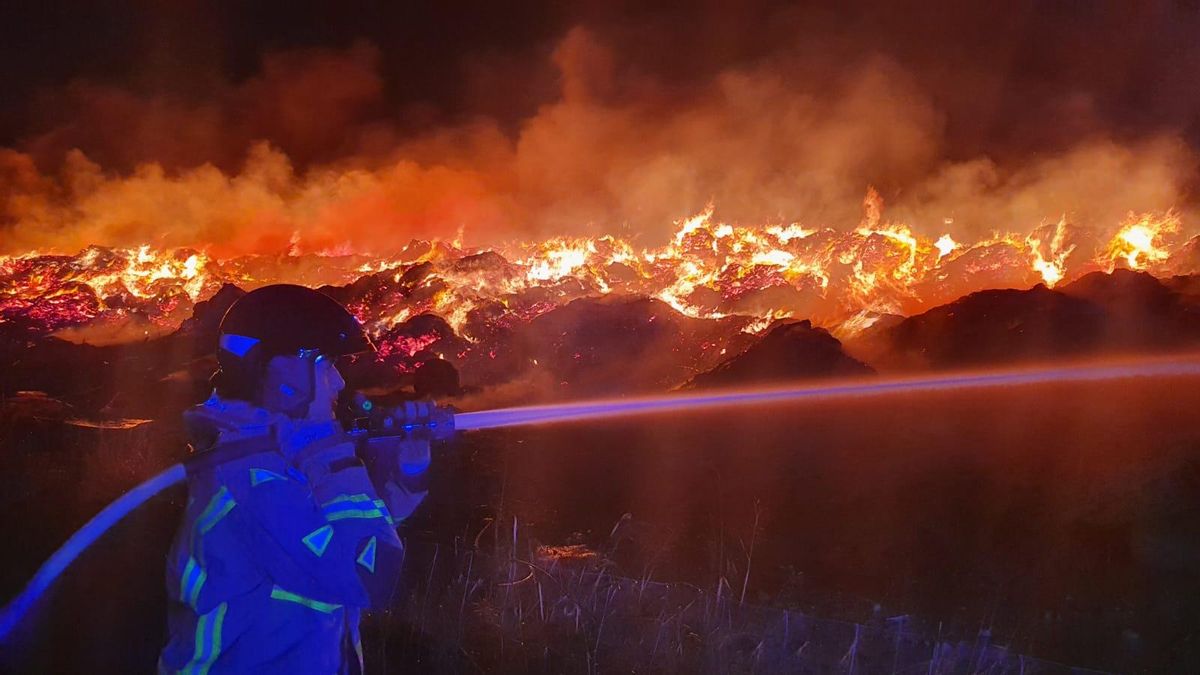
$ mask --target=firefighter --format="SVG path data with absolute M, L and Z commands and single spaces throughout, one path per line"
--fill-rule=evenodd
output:
M 386 607 L 396 587 L 404 551 L 395 529 L 422 501 L 430 458 L 428 440 L 392 440 L 357 449 L 349 442 L 333 414 L 339 392 L 346 385 L 334 364 L 338 357 L 374 350 L 358 321 L 332 297 L 296 285 L 273 285 L 246 294 L 231 307 L 221 322 L 214 393 L 208 400 L 185 413 L 184 420 L 195 450 L 219 460 L 189 471 L 187 510 L 167 558 L 168 640 L 159 659 L 159 672 L 208 673 L 354 673 L 363 670 L 359 625 L 363 609 Z

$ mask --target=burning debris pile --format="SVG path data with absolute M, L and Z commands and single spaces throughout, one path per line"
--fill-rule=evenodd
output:
M 195 302 L 211 296 L 226 282 L 246 289 L 277 282 L 338 286 L 330 292 L 349 305 L 379 336 L 413 317 L 427 312 L 442 317 L 459 337 L 473 344 L 579 298 L 613 295 L 656 298 L 692 318 L 742 317 L 747 331 L 757 333 L 779 318 L 809 318 L 821 325 L 855 333 L 881 314 L 912 315 L 974 291 L 998 288 L 1027 288 L 1040 283 L 1052 288 L 1094 271 L 1145 270 L 1162 275 L 1195 273 L 1200 240 L 1182 238 L 1180 218 L 1174 213 L 1131 215 L 1111 237 L 1062 220 L 1037 227 L 1027 235 L 997 233 L 973 244 L 920 236 L 906 225 L 882 220 L 882 198 L 870 189 L 859 226 L 848 230 L 792 224 L 745 226 L 714 222 L 712 208 L 678 223 L 672 239 L 664 246 L 636 248 L 633 242 L 614 237 L 584 238 L 561 237 L 479 251 L 455 241 L 414 241 L 396 254 L 382 256 L 314 254 L 240 257 L 221 261 L 197 250 L 110 249 L 94 246 L 74 255 L 28 253 L 0 258 L 0 320 L 43 333 L 107 323 L 136 322 L 147 336 L 177 328 Z
M 791 224 L 752 227 L 714 222 L 712 208 L 680 222 L 665 246 L 643 249 L 617 237 L 565 238 L 475 251 L 458 241 L 416 241 L 390 256 L 304 254 L 216 259 L 199 250 L 110 249 L 93 246 L 73 256 L 30 253 L 0 258 L 0 330 L 18 370 L 41 382 L 38 364 L 50 356 L 79 362 L 63 341 L 76 343 L 102 365 L 124 357 L 121 345 L 150 340 L 135 360 L 163 380 L 194 380 L 211 365 L 205 361 L 221 312 L 242 292 L 268 283 L 289 282 L 315 286 L 344 303 L 367 325 L 380 350 L 374 360 L 349 366 L 359 384 L 386 388 L 404 384 L 450 392 L 469 391 L 522 380 L 549 397 L 612 394 L 771 379 L 869 372 L 871 368 L 843 353 L 839 337 L 856 357 L 876 367 L 939 367 L 1119 349 L 1180 347 L 1199 338 L 1196 285 L 1183 275 L 1164 282 L 1132 270 L 1147 270 L 1164 278 L 1196 272 L 1198 239 L 1185 240 L 1175 213 L 1132 216 L 1109 238 L 1063 220 L 1041 226 L 1028 235 L 998 234 L 972 244 L 918 236 L 907 226 L 882 220 L 882 199 L 871 189 L 858 227 L 848 231 Z M 25 348 L 43 344 L 41 360 Z

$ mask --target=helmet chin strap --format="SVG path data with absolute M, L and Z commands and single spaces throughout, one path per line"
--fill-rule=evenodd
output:
M 295 419 L 304 419 L 308 417 L 317 394 L 317 363 L 324 358 L 314 350 L 303 350 L 295 356 L 282 359 L 275 358 L 269 363 L 260 393 L 261 405 L 270 411 L 284 414 Z

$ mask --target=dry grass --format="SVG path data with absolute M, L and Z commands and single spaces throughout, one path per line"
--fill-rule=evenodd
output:
M 908 616 L 884 617 L 863 623 L 814 618 L 798 611 L 752 604 L 744 600 L 753 547 L 748 545 L 741 587 L 735 590 L 723 576 L 710 588 L 621 576 L 603 554 L 581 546 L 541 546 L 522 538 L 519 523 L 513 520 L 450 547 L 436 548 L 429 572 L 384 622 L 385 640 L 396 661 L 403 650 L 407 661 L 417 648 L 421 667 L 438 672 L 651 673 L 1068 673 L 1088 672 L 1023 656 L 991 642 L 987 630 L 962 641 Z M 368 664 L 387 671 L 386 655 L 368 653 Z

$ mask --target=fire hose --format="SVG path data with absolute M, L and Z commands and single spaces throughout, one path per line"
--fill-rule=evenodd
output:
M 356 418 L 348 431 L 319 442 L 332 444 L 375 438 L 405 437 L 447 441 L 457 432 L 715 408 L 789 402 L 871 398 L 904 393 L 971 390 L 1059 383 L 1079 383 L 1138 378 L 1200 377 L 1200 359 L 1148 360 L 1109 365 L 1076 366 L 887 380 L 870 379 L 830 385 L 620 399 L 509 408 L 465 413 L 426 402 L 410 402 L 387 409 L 358 394 L 354 397 Z M 77 531 L 39 568 L 30 582 L 0 612 L 0 641 L 6 641 L 59 575 L 85 550 L 124 517 L 157 494 L 185 480 L 187 476 L 262 450 L 260 444 L 230 444 L 230 448 L 219 448 L 199 454 L 156 475 L 118 498 Z

